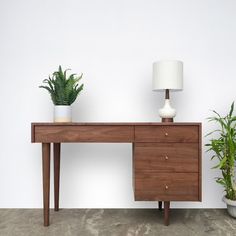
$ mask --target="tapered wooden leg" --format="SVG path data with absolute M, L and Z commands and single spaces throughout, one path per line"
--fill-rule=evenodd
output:
M 44 210 L 43 208 L 44 214 L 44 226 L 49 226 L 49 211 L 50 193 L 50 143 L 42 143 L 42 162 L 43 180 L 43 204 Z
M 54 210 L 57 211 L 59 210 L 59 193 L 60 175 L 60 143 L 54 143 L 53 147 L 54 159 Z
M 164 201 L 164 223 L 167 227 L 169 224 L 169 214 L 170 202 L 168 201 Z
M 162 201 L 159 201 L 158 204 L 159 209 L 161 212 L 162 208 Z

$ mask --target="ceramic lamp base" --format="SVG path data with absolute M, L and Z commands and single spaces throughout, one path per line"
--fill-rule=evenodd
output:
M 176 111 L 175 109 L 171 107 L 170 102 L 170 100 L 169 99 L 165 99 L 165 103 L 163 108 L 159 109 L 159 114 L 163 121 L 164 118 L 167 122 L 167 120 L 170 122 L 173 122 L 173 119 L 176 115 Z M 172 121 L 171 120 L 172 118 Z

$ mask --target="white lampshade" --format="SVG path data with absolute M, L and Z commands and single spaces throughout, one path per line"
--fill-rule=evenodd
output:
M 174 90 L 182 90 L 183 88 L 183 63 L 182 61 L 172 60 L 167 60 L 163 61 L 153 62 L 153 90 L 173 89 Z

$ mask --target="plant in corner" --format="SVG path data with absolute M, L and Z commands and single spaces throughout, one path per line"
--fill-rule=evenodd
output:
M 47 79 L 43 80 L 43 83 L 47 84 L 38 87 L 46 89 L 49 93 L 51 97 L 52 101 L 55 106 L 54 107 L 54 122 L 70 122 L 72 121 L 71 114 L 71 104 L 74 103 L 79 94 L 83 89 L 83 84 L 79 85 L 79 82 L 82 78 L 83 74 L 82 73 L 79 77 L 75 74 L 71 74 L 67 76 L 67 72 L 69 69 L 63 71 L 61 66 L 60 65 L 58 71 L 56 71 Z
M 213 155 L 212 155 L 211 159 L 217 159 L 218 161 L 217 165 L 212 168 L 218 169 L 217 168 L 221 170 L 222 176 L 216 178 L 216 182 L 223 186 L 224 190 L 226 194 L 223 198 L 223 201 L 227 204 L 227 208 L 228 212 L 232 217 L 236 217 L 236 194 L 235 171 L 236 149 L 236 116 L 233 115 L 234 109 L 234 102 L 233 102 L 230 109 L 229 113 L 225 116 L 221 116 L 220 114 L 215 111 L 213 111 L 215 115 L 213 117 L 209 117 L 208 120 L 211 122 L 216 122 L 219 126 L 219 128 L 213 131 L 206 135 L 207 136 L 215 134 L 213 138 L 211 138 L 209 143 L 205 145 L 210 148 L 206 151 L 213 151 Z

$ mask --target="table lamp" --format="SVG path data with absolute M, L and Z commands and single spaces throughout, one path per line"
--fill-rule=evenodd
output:
M 159 109 L 159 114 L 162 119 L 162 122 L 173 122 L 173 118 L 174 118 L 176 114 L 176 110 L 170 106 L 170 95 L 169 90 L 182 90 L 183 88 L 183 62 L 176 60 L 164 60 L 162 61 L 154 62 L 153 65 L 153 90 L 165 90 L 165 103 L 163 108 Z

